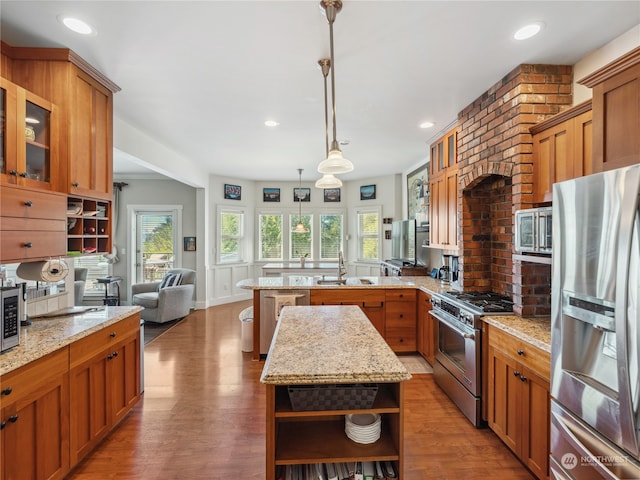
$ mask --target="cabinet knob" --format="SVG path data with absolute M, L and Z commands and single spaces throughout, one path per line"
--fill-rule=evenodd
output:
M 75 188 L 79 187 L 79 183 L 78 182 L 74 182 L 73 181 L 72 186 Z
M 114 353 L 112 354 L 114 358 L 117 357 L 118 357 L 119 353 L 118 351 L 114 351 L 116 352 L 112 352 Z
M 27 207 L 32 207 L 33 205 L 32 201 L 25 201 L 24 204 Z
M 9 174 L 12 176 L 17 176 L 18 174 L 19 173 L 15 170 L 11 170 L 10 172 L 9 170 Z
M 25 178 L 27 177 L 27 173 L 25 172 L 23 172 L 19 174 L 20 177 Z
M 519 373 L 521 372 L 515 371 L 514 370 L 513 375 L 516 377 L 520 377 L 521 374 Z
M 12 387 L 5 387 L 0 393 L 0 394 L 4 396 L 9 395 L 12 393 Z
M 522 382 L 526 382 L 527 381 L 527 377 L 523 376 L 525 375 L 520 375 L 520 379 Z
M 518 348 L 517 353 L 519 356 L 523 356 L 525 352 L 523 350 L 519 349 Z
M 18 420 L 19 416 L 16 414 L 13 415 L 8 418 L 8 420 L 9 422 L 14 423 Z
M 115 338 L 117 334 L 115 333 L 117 332 L 111 332 L 110 335 L 111 338 Z
M 3 430 L 5 428 L 6 424 L 6 423 L 7 422 L 4 421 L 0 422 L 0 430 Z
M 32 248 L 33 245 L 32 242 L 25 242 L 24 244 L 24 248 Z
M 113 356 L 112 354 L 108 354 L 107 357 L 108 360 L 110 360 L 114 357 Z
M 403 318 L 403 314 L 399 314 L 399 318 Z

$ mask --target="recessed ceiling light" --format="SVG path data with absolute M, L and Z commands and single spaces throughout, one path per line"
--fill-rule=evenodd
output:
M 73 31 L 80 34 L 85 35 L 96 35 L 97 31 L 90 25 L 82 20 L 74 17 L 63 15 L 59 15 L 58 20 L 68 28 Z
M 534 36 L 540 32 L 545 25 L 541 22 L 534 22 L 536 23 L 529 24 L 522 27 L 515 32 L 514 37 L 517 40 L 524 40 L 530 38 Z
M 424 129 L 432 128 L 435 124 L 433 122 L 427 121 L 422 123 L 419 126 L 419 128 Z
M 268 127 L 275 127 L 279 125 L 279 122 L 272 120 L 268 120 L 264 122 L 264 125 Z

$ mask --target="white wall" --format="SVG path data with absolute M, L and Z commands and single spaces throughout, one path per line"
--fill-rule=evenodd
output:
M 640 25 L 637 25 L 627 32 L 598 49 L 590 53 L 584 57 L 574 65 L 574 96 L 573 100 L 574 106 L 592 98 L 592 89 L 576 83 L 605 65 L 622 56 L 640 45 Z

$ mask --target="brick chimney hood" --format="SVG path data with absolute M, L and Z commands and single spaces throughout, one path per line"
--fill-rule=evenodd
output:
M 461 258 L 461 279 L 464 290 L 491 291 L 512 297 L 515 312 L 521 315 L 550 315 L 550 265 L 513 262 L 513 219 L 516 210 L 533 206 L 532 187 L 533 175 L 531 126 L 561 112 L 572 105 L 572 67 L 561 65 L 519 65 L 458 115 L 459 130 L 457 147 L 459 172 L 458 227 Z

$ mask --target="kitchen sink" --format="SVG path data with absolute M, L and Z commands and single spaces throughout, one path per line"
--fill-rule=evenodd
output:
M 330 278 L 325 278 L 321 279 L 318 279 L 317 282 L 318 285 L 345 285 L 346 283 L 346 279 Z

